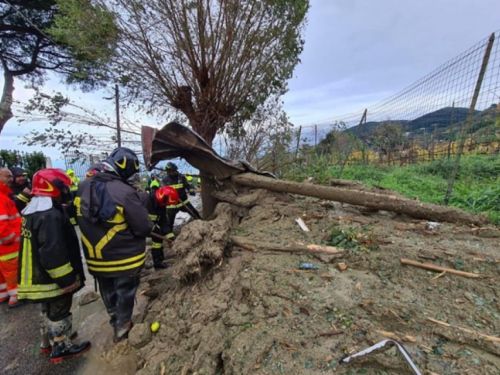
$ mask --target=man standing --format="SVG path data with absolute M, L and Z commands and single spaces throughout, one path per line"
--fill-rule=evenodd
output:
M 71 310 L 73 295 L 84 286 L 85 279 L 79 247 L 79 242 L 75 231 L 64 211 L 63 205 L 71 200 L 70 186 L 72 182 L 62 169 L 45 169 L 36 173 L 33 178 L 33 197 L 22 213 L 22 244 L 20 253 L 19 282 L 19 298 L 42 304 L 42 311 L 46 318 L 44 325 L 48 331 L 52 347 L 46 342 L 40 349 L 42 353 L 51 352 L 50 361 L 57 362 L 81 354 L 89 350 L 91 346 L 90 341 L 79 344 L 73 344 L 70 338 L 72 331 L 72 319 Z
M 17 276 L 18 274 L 18 259 L 20 243 L 21 221 L 21 217 L 14 203 L 10 197 L 12 193 L 9 187 L 13 180 L 13 176 L 10 170 L 6 168 L 0 168 L 0 303 L 8 302 L 8 308 L 18 307 L 21 303 L 17 300 L 18 294 Z
M 186 212 L 195 219 L 201 219 L 201 216 L 194 206 L 190 202 L 187 196 L 187 192 L 191 195 L 196 195 L 192 187 L 187 181 L 186 177 L 179 173 L 177 165 L 169 161 L 166 166 L 167 176 L 162 180 L 162 184 L 177 190 L 180 202 L 177 204 L 169 204 L 167 207 L 167 212 L 169 229 L 166 237 L 170 239 L 174 240 L 175 236 L 173 232 L 173 227 L 177 213 L 180 211 Z
M 71 179 L 72 183 L 71 188 L 70 186 L 71 193 L 73 197 L 74 198 L 76 194 L 80 180 L 75 174 L 74 170 L 70 169 L 69 168 L 66 172 L 66 175 Z
M 145 238 L 151 234 L 152 224 L 146 208 L 142 205 L 138 194 L 133 187 L 127 184 L 127 180 L 139 170 L 139 161 L 135 153 L 127 148 L 121 147 L 114 150 L 107 159 L 101 162 L 103 172 L 86 179 L 80 183 L 74 203 L 77 209 L 77 221 L 81 231 L 81 236 L 89 272 L 96 278 L 104 304 L 110 317 L 110 323 L 114 331 L 114 343 L 118 342 L 127 337 L 133 325 L 132 318 L 135 295 L 140 279 L 140 272 L 145 262 Z
M 12 197 L 19 212 L 23 210 L 29 202 L 31 198 L 31 186 L 28 179 L 27 174 L 24 169 L 18 167 L 14 167 L 9 169 L 13 176 L 13 181 L 10 187 L 13 193 Z
M 174 205 L 179 203 L 179 199 L 177 191 L 170 187 L 160 187 L 149 192 L 139 192 L 142 204 L 147 208 L 149 216 L 154 226 L 151 237 L 152 241 L 152 256 L 155 270 L 165 269 L 169 267 L 164 262 L 163 240 L 159 238 L 167 234 L 171 227 L 168 223 L 168 218 L 166 212 L 166 205 Z

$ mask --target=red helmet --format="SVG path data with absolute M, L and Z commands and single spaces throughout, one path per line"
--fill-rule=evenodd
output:
M 161 207 L 164 207 L 170 205 L 175 205 L 179 203 L 179 196 L 177 191 L 173 188 L 169 186 L 165 186 L 156 190 L 155 196 L 158 203 Z
M 62 169 L 48 169 L 44 169 L 34 174 L 32 186 L 32 195 L 46 196 L 48 197 L 55 198 L 62 196 L 63 200 L 66 201 L 71 200 L 71 194 L 68 187 L 73 184 L 71 180 Z

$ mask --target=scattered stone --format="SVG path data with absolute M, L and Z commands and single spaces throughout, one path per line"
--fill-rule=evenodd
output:
M 147 344 L 151 341 L 152 335 L 151 331 L 148 325 L 143 323 L 139 323 L 141 324 L 137 324 L 130 330 L 128 339 L 130 344 L 137 349 L 141 348 Z
M 100 295 L 94 291 L 92 290 L 87 290 L 89 291 L 84 291 L 80 296 L 78 304 L 80 305 L 78 306 L 83 306 L 93 302 L 99 299 L 100 297 Z
M 338 262 L 337 267 L 340 271 L 344 271 L 347 270 L 348 267 L 346 263 L 339 263 Z

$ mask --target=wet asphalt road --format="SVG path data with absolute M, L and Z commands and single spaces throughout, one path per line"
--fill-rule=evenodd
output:
M 8 309 L 5 303 L 0 306 L 0 374 L 5 375 L 73 375 L 81 368 L 85 361 L 85 356 L 82 356 L 69 359 L 59 364 L 50 363 L 48 354 L 42 355 L 39 354 L 40 335 L 40 304 L 26 304 L 14 309 Z

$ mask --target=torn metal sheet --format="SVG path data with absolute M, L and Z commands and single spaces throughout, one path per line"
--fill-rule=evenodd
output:
M 267 172 L 261 172 L 257 170 L 245 161 L 236 161 L 227 159 L 218 155 L 213 148 L 206 143 L 205 140 L 192 130 L 176 122 L 170 122 L 161 129 L 158 129 L 146 126 L 142 126 L 142 143 L 144 160 L 148 170 L 150 170 L 160 161 L 176 158 L 183 158 L 191 165 L 200 171 L 200 175 L 214 176 L 220 179 L 228 178 L 232 175 L 247 172 L 251 172 L 272 177 L 275 177 Z
M 373 354 L 378 351 L 385 348 L 388 344 L 392 346 L 396 346 L 399 351 L 407 362 L 409 366 L 413 371 L 417 375 L 423 375 L 414 363 L 411 357 L 404 347 L 401 344 L 394 340 L 386 339 L 368 348 L 354 354 L 346 356 L 339 360 L 340 364 L 349 362 L 354 359 L 365 356 L 369 354 Z

